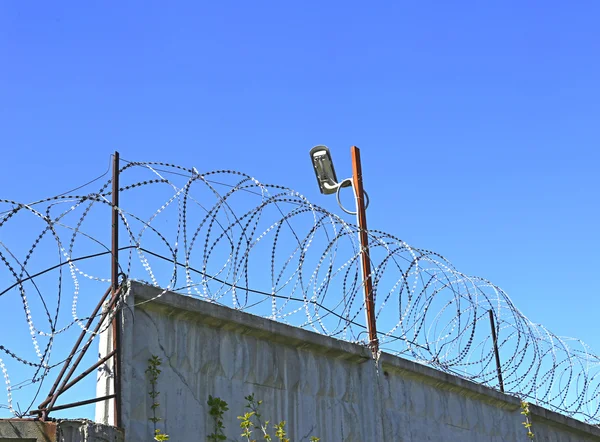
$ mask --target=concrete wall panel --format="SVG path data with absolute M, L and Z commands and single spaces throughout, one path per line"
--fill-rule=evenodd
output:
M 251 393 L 264 401 L 263 416 L 273 421 L 286 420 L 292 441 L 307 441 L 309 435 L 319 436 L 323 442 L 415 441 L 527 441 L 518 399 L 485 387 L 394 356 L 383 354 L 377 363 L 371 359 L 370 352 L 363 347 L 174 293 L 167 293 L 153 301 L 137 305 L 158 295 L 159 289 L 133 283 L 129 289 L 128 306 L 124 313 L 123 406 L 126 440 L 136 441 L 151 440 L 149 382 L 146 374 L 147 360 L 154 354 L 164 359 L 158 383 L 161 422 L 158 426 L 171 436 L 171 441 L 205 440 L 212 424 L 206 403 L 209 395 L 220 397 L 230 403 L 226 421 L 228 438 L 239 438 L 239 422 L 235 417 L 245 411 L 245 396 Z M 531 405 L 536 441 L 600 441 L 600 429 Z M 110 404 L 98 403 L 97 417 L 108 416 Z M 106 382 L 100 377 L 98 394 Z

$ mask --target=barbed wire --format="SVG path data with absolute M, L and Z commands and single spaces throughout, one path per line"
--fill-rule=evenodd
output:
M 164 163 L 126 162 L 120 171 L 121 182 L 119 214 L 121 225 L 120 272 L 130 279 L 238 309 L 340 339 L 367 345 L 358 227 L 306 199 L 303 195 L 283 186 L 264 184 L 240 171 L 224 170 L 200 173 L 195 169 Z M 600 424 L 600 359 L 580 340 L 558 337 L 520 312 L 502 289 L 485 279 L 460 273 L 441 254 L 414 247 L 386 232 L 371 229 L 368 233 L 379 342 L 383 350 L 497 389 L 498 383 L 488 312 L 493 311 L 505 391 L 589 423 Z M 0 277 L 9 283 L 0 288 L 0 303 L 11 318 L 0 325 L 0 368 L 6 384 L 6 408 L 16 415 L 13 396 L 36 383 L 32 405 L 44 380 L 67 358 L 63 350 L 76 329 L 85 329 L 91 305 L 110 281 L 110 215 L 112 209 L 108 179 L 99 190 L 88 194 L 63 194 L 28 204 L 0 199 Z

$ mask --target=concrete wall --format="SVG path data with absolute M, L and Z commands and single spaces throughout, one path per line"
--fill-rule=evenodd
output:
M 110 426 L 95 423 L 88 420 L 63 420 L 44 422 L 31 419 L 2 419 L 0 422 L 0 442 L 123 442 L 124 439 L 122 431 Z
M 350 441 L 527 441 L 518 400 L 485 387 L 394 356 L 383 354 L 377 364 L 371 359 L 370 352 L 362 347 L 181 295 L 167 293 L 160 298 L 137 306 L 160 293 L 158 289 L 133 283 L 130 287 L 127 309 L 123 318 L 123 410 L 127 441 L 151 440 L 152 429 L 148 379 L 145 371 L 151 354 L 163 358 L 162 372 L 158 380 L 160 427 L 171 436 L 171 441 L 203 441 L 212 428 L 206 403 L 209 394 L 227 400 L 230 409 L 225 420 L 228 437 L 239 440 L 239 422 L 235 417 L 246 411 L 244 396 L 251 393 L 263 401 L 263 416 L 272 421 L 286 420 L 292 441 L 306 441 L 310 435 L 320 436 L 322 442 Z M 537 407 L 530 406 L 537 441 L 600 441 L 600 429 Z M 98 404 L 96 419 L 110 423 L 111 401 Z M 105 395 L 109 384 L 104 377 L 111 372 L 109 367 L 100 376 L 98 395 Z M 100 351 L 106 351 L 106 336 Z

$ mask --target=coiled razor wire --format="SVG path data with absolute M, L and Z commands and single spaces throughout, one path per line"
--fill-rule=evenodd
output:
M 224 305 L 340 339 L 367 344 L 358 227 L 316 205 L 288 187 L 263 184 L 247 174 L 228 170 L 200 173 L 195 169 L 168 164 L 127 162 L 120 170 L 120 205 L 117 209 L 121 220 L 120 271 L 128 278 Z M 589 423 L 600 424 L 600 359 L 580 340 L 558 337 L 520 312 L 502 289 L 485 279 L 464 275 L 438 253 L 412 247 L 392 234 L 373 230 L 368 232 L 379 340 L 381 349 L 494 388 L 498 385 L 488 313 L 491 309 L 495 318 L 505 391 Z M 24 413 L 14 407 L 14 397 L 35 383 L 32 405 L 43 382 L 64 361 L 73 331 L 84 328 L 86 314 L 110 282 L 110 179 L 95 193 L 57 196 L 28 204 L 0 199 L 0 258 L 4 288 L 0 289 L 0 306 L 9 319 L 0 324 L 0 368 L 6 384 L 6 408 L 18 416 Z

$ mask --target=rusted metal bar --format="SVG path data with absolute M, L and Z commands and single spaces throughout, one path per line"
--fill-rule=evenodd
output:
M 361 261 L 362 267 L 366 317 L 369 336 L 369 344 L 374 356 L 378 353 L 379 349 L 376 326 L 375 310 L 371 272 L 371 266 L 369 248 L 364 192 L 362 178 L 362 170 L 360 156 L 360 151 L 357 146 L 352 146 L 351 150 L 353 174 L 353 184 L 356 200 L 357 218 L 359 229 L 359 236 L 361 247 Z
M 498 346 L 497 341 L 496 331 L 494 317 L 493 312 L 490 308 L 489 312 L 489 316 L 492 335 L 497 370 L 497 374 L 499 383 L 500 391 L 504 393 L 504 387 L 502 375 L 500 359 Z
M 113 299 L 115 302 L 119 295 L 119 283 L 118 279 L 119 273 L 119 261 L 118 257 L 119 245 L 119 164 L 120 157 L 118 151 L 115 151 L 113 159 L 112 198 L 112 255 L 111 280 Z M 113 349 L 115 353 L 113 359 L 114 375 L 113 379 L 114 383 L 114 391 L 115 397 L 114 404 L 115 426 L 120 428 L 122 427 L 121 412 L 121 356 L 120 351 L 121 329 L 121 313 L 118 309 L 113 318 L 112 327 Z
M 43 419 L 47 418 L 47 415 L 50 409 L 52 409 L 59 395 L 61 394 L 69 380 L 83 358 L 87 350 L 100 329 L 102 325 L 114 307 L 118 296 L 112 298 L 101 316 L 99 321 L 88 340 L 84 345 L 77 358 L 67 374 L 64 378 L 61 385 L 51 398 L 48 405 L 42 415 Z M 41 410 L 44 407 L 40 407 Z
M 44 412 L 55 411 L 86 405 L 93 403 L 111 399 L 115 398 L 115 393 L 110 395 L 104 396 L 82 401 L 75 402 L 54 407 L 46 409 L 40 409 L 32 411 L 28 414 L 32 415 L 39 414 Z
M 119 215 L 118 211 L 119 201 L 119 153 L 115 152 L 113 159 L 112 202 L 112 245 L 111 286 L 102 298 L 90 318 L 62 368 L 46 400 L 39 405 L 39 412 L 43 421 L 47 418 L 49 411 L 54 410 L 53 405 L 61 394 L 111 357 L 114 357 L 115 426 L 121 427 L 120 398 L 120 362 L 119 357 L 120 331 L 120 312 L 117 311 L 112 323 L 113 333 L 113 351 L 103 359 L 99 361 L 92 367 L 69 383 L 70 378 L 77 367 L 107 316 L 116 305 L 120 293 L 118 277 L 119 273 L 118 258 L 118 227 Z M 64 379 L 62 379 L 80 345 L 86 333 L 109 293 L 112 295 L 111 300 L 92 335 L 84 346 L 75 362 Z M 60 388 L 56 389 L 60 383 Z
M 102 297 L 87 321 L 85 328 L 81 333 L 70 354 L 63 365 L 59 374 L 46 399 L 38 406 L 41 411 L 52 399 L 56 390 L 62 379 L 81 343 L 86 334 L 86 330 L 88 330 L 92 323 L 112 289 L 110 287 Z
M 67 384 L 65 386 L 60 392 L 60 395 L 66 391 L 96 369 L 115 355 L 116 351 L 114 350 L 99 360 L 93 365 L 75 378 Z

